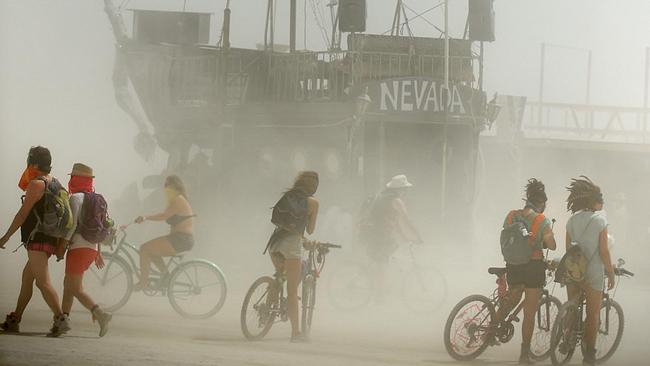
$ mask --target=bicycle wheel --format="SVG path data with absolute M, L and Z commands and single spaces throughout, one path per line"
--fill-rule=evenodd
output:
M 327 284 L 329 301 L 336 308 L 342 310 L 358 310 L 367 306 L 370 302 L 376 290 L 374 281 L 367 269 L 363 265 L 355 263 L 347 263 L 340 266 L 334 271 L 331 274 Z
M 305 335 L 309 335 L 311 328 L 315 304 L 316 296 L 316 283 L 315 278 L 311 275 L 307 275 L 302 283 L 302 296 L 301 300 L 302 304 L 301 332 Z
M 169 280 L 167 295 L 170 303 L 174 310 L 180 315 L 189 319 L 203 319 L 211 317 L 219 311 L 223 305 L 225 301 L 227 293 L 227 287 L 225 278 L 220 269 L 214 264 L 210 262 L 202 260 L 194 260 L 188 262 L 182 263 L 172 271 Z
M 258 279 L 251 285 L 243 301 L 240 318 L 240 323 L 243 334 L 249 340 L 258 340 L 263 338 L 269 331 L 274 323 L 277 312 L 280 307 L 279 294 L 276 281 L 270 277 L 266 276 Z
M 560 300 L 552 296 L 547 296 L 540 303 L 537 311 L 535 315 L 535 326 L 531 342 L 530 353 L 530 357 L 536 361 L 542 361 L 550 356 L 551 348 L 551 331 L 554 323 L 558 315 L 561 304 Z
M 489 298 L 482 295 L 470 295 L 459 302 L 452 310 L 447 320 L 444 331 L 444 341 L 446 349 L 450 356 L 459 361 L 467 361 L 472 360 L 479 356 L 488 347 L 488 333 L 490 325 L 495 317 L 495 309 Z
M 600 313 L 600 322 L 596 342 L 596 363 L 603 363 L 609 360 L 615 352 L 620 344 L 624 329 L 624 314 L 621 306 L 615 301 L 610 299 L 603 302 Z M 609 315 L 607 314 L 608 310 L 609 305 Z M 583 344 L 583 350 L 586 345 Z
M 578 326 L 582 319 L 579 319 L 580 315 L 578 311 L 578 306 L 572 302 L 567 302 L 561 306 L 558 314 L 552 328 L 550 357 L 553 365 L 563 365 L 569 362 L 574 354 L 578 339 L 577 332 Z
M 118 255 L 103 252 L 102 255 L 104 259 L 105 265 L 103 269 L 99 269 L 94 266 L 89 267 L 89 274 L 84 277 L 84 287 L 97 303 L 101 305 L 105 311 L 114 312 L 123 307 L 128 301 L 132 293 L 133 285 L 133 272 L 129 263 Z
M 435 268 L 429 267 L 414 267 L 404 278 L 402 285 L 402 299 L 408 308 L 413 311 L 418 313 L 435 312 L 439 309 L 446 299 L 447 295 L 447 283 L 443 274 Z

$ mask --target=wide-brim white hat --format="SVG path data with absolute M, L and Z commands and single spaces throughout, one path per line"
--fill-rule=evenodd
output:
M 407 177 L 404 175 L 397 175 L 393 177 L 392 177 L 391 181 L 386 184 L 386 187 L 391 189 L 406 188 L 414 186 L 412 184 L 408 182 Z

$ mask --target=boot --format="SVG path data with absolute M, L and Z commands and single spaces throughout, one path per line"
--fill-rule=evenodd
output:
M 70 330 L 69 317 L 67 314 L 62 314 L 62 315 L 54 317 L 53 325 L 50 331 L 47 336 L 52 337 L 58 337 L 66 333 Z
M 16 312 L 13 312 L 7 315 L 6 314 L 6 319 L 0 326 L 1 329 L 6 332 L 18 333 L 19 331 L 19 324 L 21 319 L 14 313 Z
M 530 344 L 528 343 L 529 344 L 522 343 L 521 346 L 521 351 L 518 363 L 520 364 L 529 365 L 534 363 L 530 358 Z
M 583 356 L 583 365 L 592 366 L 592 365 L 596 365 L 596 351 L 595 349 L 588 346 L 584 349 Z
M 93 320 L 97 320 L 100 327 L 99 337 L 105 336 L 108 331 L 108 324 L 112 318 L 112 314 L 106 312 L 97 305 L 91 310 L 93 316 Z

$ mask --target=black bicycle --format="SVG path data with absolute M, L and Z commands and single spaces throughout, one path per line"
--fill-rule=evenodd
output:
M 183 317 L 191 319 L 204 319 L 212 316 L 220 310 L 226 300 L 227 286 L 225 277 L 218 265 L 203 259 L 184 261 L 184 253 L 180 253 L 168 258 L 166 263 L 167 273 L 162 274 L 154 268 L 151 272 L 148 281 L 148 287 L 142 292 L 149 296 L 166 296 L 174 310 Z M 133 281 L 140 273 L 138 265 L 139 250 L 127 242 L 126 224 L 118 229 L 122 234 L 121 240 L 117 241 L 117 230 L 113 229 L 110 236 L 104 243 L 111 247 L 111 252 L 101 252 L 106 264 L 103 269 L 91 268 L 90 273 L 84 283 L 97 301 L 108 311 L 115 312 L 127 303 L 133 293 Z
M 514 323 L 520 321 L 519 315 L 523 308 L 523 299 L 518 305 L 504 320 L 496 324 L 496 310 L 501 305 L 508 290 L 506 280 L 507 268 L 497 267 L 488 268 L 488 273 L 496 275 L 498 287 L 493 292 L 490 298 L 479 294 L 470 295 L 459 302 L 452 310 L 447 320 L 444 331 L 444 342 L 447 351 L 452 358 L 461 361 L 467 361 L 475 359 L 489 346 L 508 342 L 513 338 L 515 330 Z M 560 300 L 550 294 L 545 287 L 541 293 L 538 309 L 536 313 L 535 326 L 530 351 L 531 359 L 538 361 L 548 358 L 551 350 L 551 331 L 553 323 L 559 311 L 561 304 Z M 547 270 L 546 285 L 551 280 L 555 271 L 555 262 L 547 261 Z
M 578 302 L 569 301 L 562 305 L 558 316 L 553 326 L 551 341 L 551 358 L 553 365 L 563 365 L 569 362 L 575 352 L 576 347 L 580 344 L 583 354 L 586 346 L 583 341 L 585 326 L 585 301 L 583 291 Z M 600 314 L 600 320 L 596 342 L 596 363 L 603 363 L 610 359 L 620 345 L 624 328 L 624 314 L 621 305 L 613 299 L 621 281 L 617 280 L 615 288 L 611 297 L 608 291 L 604 291 Z M 623 259 L 619 259 L 617 264 L 614 268 L 614 272 L 618 279 L 622 277 L 634 277 L 633 273 L 622 267 L 626 264 Z
M 260 340 L 269 332 L 274 323 L 280 321 L 287 322 L 288 315 L 287 299 L 285 295 L 285 287 L 286 277 L 284 273 L 276 273 L 273 277 L 265 276 L 258 278 L 250 287 L 243 301 L 240 320 L 242 332 L 248 340 Z M 307 249 L 308 255 L 303 261 L 302 292 L 301 300 L 302 306 L 301 331 L 305 336 L 310 333 L 316 300 L 316 284 L 325 263 L 326 256 L 331 248 L 342 248 L 338 245 L 304 240 L 302 245 Z

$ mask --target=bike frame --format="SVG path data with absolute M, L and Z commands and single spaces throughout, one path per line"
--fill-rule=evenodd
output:
M 119 256 L 126 260 L 131 267 L 131 270 L 134 272 L 138 279 L 140 279 L 140 269 L 134 257 L 139 257 L 140 251 L 134 246 L 126 241 L 127 234 L 125 230 L 121 230 L 123 235 L 121 239 L 117 244 L 115 248 L 111 253 L 112 255 Z M 165 264 L 165 258 L 163 261 L 168 271 L 171 272 L 180 262 L 177 257 L 171 256 Z M 160 272 L 154 266 L 151 271 L 151 275 L 155 275 L 159 276 Z M 113 261 L 111 258 L 106 265 L 107 271 Z

